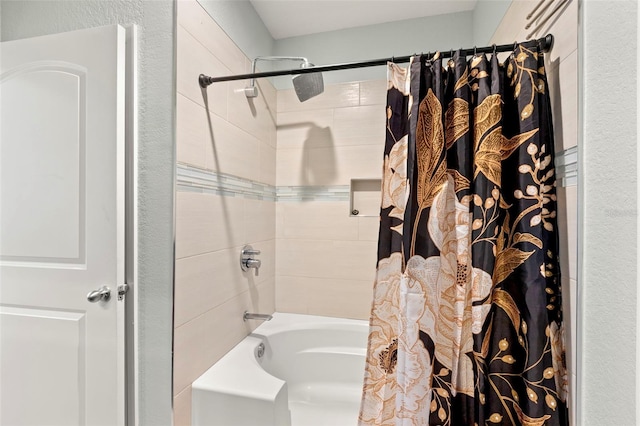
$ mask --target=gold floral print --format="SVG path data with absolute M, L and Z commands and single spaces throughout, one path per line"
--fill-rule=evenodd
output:
M 531 116 L 534 110 L 534 100 L 536 92 L 544 93 L 545 89 L 544 79 L 535 77 L 538 75 L 544 75 L 544 66 L 540 67 L 530 68 L 526 66 L 527 58 L 532 57 L 537 60 L 539 53 L 528 48 L 520 44 L 512 56 L 507 69 L 507 76 L 512 77 L 511 84 L 514 88 L 514 98 L 520 97 L 521 89 L 525 83 L 523 78 L 529 79 L 526 83 L 531 88 L 530 93 L 530 98 L 528 102 L 522 109 L 520 116 L 523 121 Z
M 495 185 L 501 185 L 501 162 L 509 157 L 521 145 L 532 137 L 538 132 L 537 128 L 523 133 L 507 139 L 502 133 L 502 129 L 499 125 L 501 118 L 501 100 L 499 95 L 491 95 L 484 99 L 484 101 L 476 108 L 474 128 L 475 162 L 476 168 L 475 177 L 481 173 Z
M 467 101 L 459 98 L 454 98 L 447 108 L 445 120 L 447 126 L 446 129 L 446 148 L 450 149 L 455 142 L 469 131 L 469 105 Z
M 416 77 L 391 65 L 382 193 L 380 243 L 359 425 L 538 426 L 567 426 L 567 379 L 557 241 L 555 179 L 548 96 L 543 60 L 533 43 L 519 45 L 503 71 L 492 69 L 498 63 L 482 56 L 468 61 L 457 57 L 448 71 L 440 69 L 440 61 L 427 62 L 428 72 Z M 426 87 L 409 87 L 408 81 L 426 83 Z M 410 71 L 423 73 L 425 68 L 415 66 Z M 400 106 L 408 115 L 399 115 Z M 444 90 L 436 89 L 444 81 Z
M 441 118 L 442 108 L 440 103 L 430 88 L 427 95 L 420 105 L 417 127 L 417 150 L 418 184 L 417 183 L 418 203 L 421 209 L 428 207 L 435 196 L 440 190 L 446 179 L 446 163 L 443 156 L 445 150 L 444 131 Z

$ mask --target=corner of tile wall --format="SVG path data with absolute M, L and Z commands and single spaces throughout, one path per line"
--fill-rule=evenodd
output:
M 198 74 L 225 75 L 245 72 L 250 61 L 199 4 L 196 0 L 182 0 L 178 2 L 177 60 L 177 183 L 176 206 L 176 256 L 174 340 L 174 395 L 176 424 L 190 425 L 191 383 L 248 334 L 258 325 L 243 321 L 242 314 L 246 310 L 268 313 L 275 312 L 275 254 L 276 112 L 277 107 L 276 92 L 269 81 L 259 82 L 260 95 L 254 99 L 247 99 L 242 90 L 245 83 L 216 83 L 202 91 L 197 82 Z M 262 265 L 259 276 L 241 271 L 239 259 L 241 248 L 249 243 L 261 251 Z

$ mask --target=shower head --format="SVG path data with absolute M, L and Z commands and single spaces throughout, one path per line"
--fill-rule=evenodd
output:
M 303 102 L 324 92 L 324 87 L 322 73 L 317 73 L 307 73 L 294 76 L 292 80 L 294 88 L 300 102 Z M 302 61 L 301 68 L 314 67 L 305 57 L 271 56 L 266 57 L 258 57 L 253 60 L 252 69 L 252 73 L 256 73 L 256 62 L 260 60 L 267 61 Z M 258 89 L 255 83 L 255 79 L 251 79 L 249 86 L 244 89 L 246 97 L 250 98 L 254 98 L 258 96 Z
M 324 86 L 322 73 L 318 72 L 316 73 L 307 73 L 294 76 L 292 80 L 296 94 L 300 102 L 304 102 L 324 92 Z M 301 66 L 301 68 L 311 67 L 314 65 L 306 61 Z

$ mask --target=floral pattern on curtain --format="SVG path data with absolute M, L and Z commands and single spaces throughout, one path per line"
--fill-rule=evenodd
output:
M 556 217 L 553 130 L 543 56 L 535 42 L 520 43 L 504 65 L 494 56 L 475 56 L 469 61 L 457 51 L 444 70 L 442 60 L 415 56 L 408 69 L 388 64 L 387 128 L 384 161 L 377 272 L 371 318 L 363 395 L 359 421 L 360 425 L 567 425 L 567 389 Z

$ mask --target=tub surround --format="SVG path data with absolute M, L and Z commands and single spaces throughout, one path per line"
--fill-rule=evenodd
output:
M 316 316 L 281 313 L 274 313 L 272 321 L 263 323 L 195 381 L 192 386 L 192 421 L 194 426 L 224 426 L 228 425 L 251 426 L 259 424 L 263 426 L 309 426 L 333 424 L 340 425 L 356 424 L 359 409 L 369 323 L 365 321 Z
M 275 225 L 276 91 L 267 80 L 258 81 L 260 96 L 249 101 L 240 91 L 246 82 L 215 84 L 203 93 L 197 83 L 198 75 L 204 71 L 219 75 L 249 72 L 251 63 L 195 0 L 177 1 L 177 135 L 176 252 L 174 335 L 174 425 L 191 425 L 191 383 L 259 325 L 258 321 L 242 321 L 243 311 L 271 314 L 275 309 Z M 240 251 L 246 243 L 261 251 L 261 268 L 257 277 L 253 270 L 244 272 L 240 268 Z

